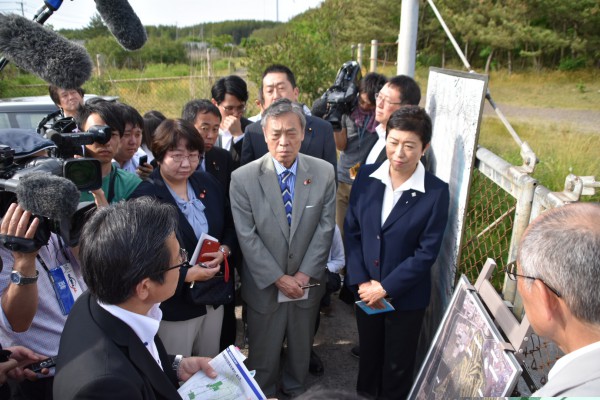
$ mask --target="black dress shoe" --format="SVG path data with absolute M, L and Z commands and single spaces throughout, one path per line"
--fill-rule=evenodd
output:
M 312 375 L 317 376 L 322 376 L 324 373 L 324 368 L 323 363 L 319 356 L 318 356 L 314 350 L 311 350 L 309 366 L 309 371 Z

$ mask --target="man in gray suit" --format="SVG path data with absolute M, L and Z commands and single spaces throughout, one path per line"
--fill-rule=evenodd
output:
M 509 278 L 517 278 L 518 288 L 529 320 L 536 333 L 552 340 L 567 354 L 559 359 L 550 371 L 547 384 L 531 396 L 537 397 L 600 396 L 600 267 L 600 205 L 591 203 L 575 203 L 545 212 L 528 227 L 521 241 L 516 267 L 509 267 Z
M 242 295 L 248 306 L 249 369 L 256 369 L 256 379 L 268 397 L 276 393 L 279 374 L 280 355 L 283 342 L 287 336 L 286 362 L 282 374 L 281 390 L 286 394 L 294 396 L 304 392 L 315 324 L 321 298 L 325 290 L 325 268 L 331 245 L 335 221 L 335 183 L 333 167 L 328 162 L 299 153 L 304 134 L 305 120 L 301 106 L 285 98 L 273 103 L 266 111 L 261 122 L 269 153 L 233 172 L 230 191 L 231 204 L 237 232 L 243 254 Z

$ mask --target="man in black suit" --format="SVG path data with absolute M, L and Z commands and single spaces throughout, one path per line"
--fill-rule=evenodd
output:
M 319 118 L 306 115 L 306 124 L 304 138 L 299 152 L 327 161 L 333 165 L 335 171 L 337 166 L 337 156 L 332 127 L 330 123 Z M 261 108 L 265 111 L 276 99 L 285 98 L 297 103 L 299 92 L 294 75 L 288 67 L 276 64 L 268 67 L 263 74 L 261 87 L 259 91 L 259 97 Z M 261 157 L 268 152 L 267 146 L 261 124 L 257 121 L 246 128 L 242 149 L 241 166 Z
M 234 165 L 231 155 L 227 150 L 214 146 L 219 136 L 219 129 L 221 122 L 221 114 L 218 108 L 208 100 L 202 99 L 196 99 L 188 102 L 184 107 L 182 113 L 182 119 L 189 121 L 195 126 L 204 140 L 205 149 L 202 162 L 199 164 L 198 168 L 211 174 L 216 177 L 223 186 L 228 197 L 229 195 L 229 186 Z
M 240 161 L 245 128 L 253 122 L 243 116 L 246 109 L 246 103 L 249 97 L 246 82 L 238 76 L 231 75 L 220 79 L 211 87 L 212 103 L 217 106 L 221 114 L 221 121 L 218 138 L 216 142 L 216 146 L 229 151 L 232 157 L 234 164 L 234 169 L 240 166 Z
M 177 380 L 185 381 L 200 370 L 214 379 L 216 372 L 208 365 L 209 358 L 172 356 L 167 354 L 157 333 L 162 314 L 158 305 L 174 294 L 180 276 L 179 268 L 187 263 L 175 235 L 177 224 L 177 213 L 174 207 L 145 198 L 114 204 L 97 210 L 83 228 L 80 244 L 80 260 L 84 278 L 89 290 L 80 296 L 70 313 L 61 337 L 53 391 L 54 398 L 64 400 L 81 398 L 142 399 L 179 399 Z
M 381 163 L 387 160 L 387 156 L 385 147 L 386 141 L 386 129 L 387 123 L 393 113 L 403 106 L 412 105 L 419 105 L 421 94 L 420 88 L 414 79 L 405 75 L 399 75 L 390 78 L 384 86 L 376 95 L 376 111 L 375 118 L 379 125 L 375 128 L 379 138 L 372 146 L 367 156 L 362 164 L 366 164 Z

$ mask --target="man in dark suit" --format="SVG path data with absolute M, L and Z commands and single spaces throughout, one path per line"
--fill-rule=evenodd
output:
M 219 136 L 219 129 L 221 122 L 221 114 L 218 108 L 208 100 L 202 99 L 196 99 L 188 102 L 184 107 L 182 113 L 182 119 L 186 120 L 192 123 L 198 131 L 204 140 L 204 144 L 205 148 L 202 162 L 199 164 L 198 168 L 215 176 L 223 186 L 228 197 L 231 174 L 234 169 L 234 164 L 231 156 L 227 150 L 214 146 Z
M 398 75 L 390 79 L 384 86 L 376 96 L 376 111 L 375 118 L 379 125 L 375 128 L 379 138 L 372 146 L 365 159 L 362 164 L 371 164 L 384 162 L 387 158 L 385 147 L 385 136 L 387 123 L 392 114 L 402 106 L 411 105 L 419 105 L 421 94 L 420 88 L 414 79 L 408 76 L 402 75 Z
M 231 75 L 220 79 L 211 87 L 212 103 L 217 106 L 221 114 L 221 122 L 219 130 L 219 135 L 216 142 L 216 146 L 229 151 L 232 157 L 234 164 L 234 169 L 240 166 L 240 162 L 245 128 L 253 122 L 243 116 L 246 109 L 246 103 L 249 97 L 246 82 L 237 75 Z
M 299 152 L 330 162 L 336 171 L 337 165 L 337 156 L 332 127 L 330 123 L 321 119 L 310 116 L 305 116 L 306 120 L 304 138 Z M 286 98 L 294 102 L 298 99 L 299 92 L 294 75 L 288 67 L 276 64 L 269 67 L 263 72 L 262 84 L 259 90 L 259 99 L 261 103 L 261 109 L 266 110 L 276 99 Z M 263 156 L 268 150 L 261 124 L 257 121 L 246 128 L 242 149 L 241 166 Z
M 248 367 L 256 370 L 256 380 L 268 396 L 276 393 L 279 376 L 280 355 L 283 342 L 287 336 L 286 362 L 281 379 L 282 390 L 289 395 L 296 395 L 304 391 L 309 368 L 309 362 L 315 325 L 320 302 L 325 290 L 325 268 L 330 250 L 335 222 L 335 188 L 334 171 L 330 164 L 322 160 L 299 153 L 304 133 L 305 121 L 301 106 L 286 99 L 279 99 L 266 110 L 262 122 L 265 132 L 262 139 L 268 144 L 269 152 L 257 160 L 239 168 L 233 173 L 230 195 L 238 239 L 244 255 L 242 277 L 242 295 L 248 306 L 249 353 Z M 308 284 L 321 284 L 309 288 Z
M 179 268 L 187 264 L 175 235 L 177 224 L 177 213 L 173 207 L 146 198 L 119 203 L 99 209 L 84 226 L 81 236 L 80 259 L 84 278 L 90 289 L 79 298 L 70 313 L 61 337 L 53 391 L 54 398 L 67 400 L 81 398 L 144 399 L 179 399 L 177 380 L 185 381 L 200 369 L 212 378 L 217 375 L 208 363 L 209 358 L 168 356 L 157 334 L 161 316 L 159 304 L 173 295 L 180 277 Z
M 357 306 L 356 315 L 359 334 L 360 355 L 357 391 L 369 398 L 388 399 L 405 399 L 412 385 L 416 351 L 423 317 L 430 300 L 431 284 L 431 268 L 439 252 L 448 218 L 449 195 L 448 184 L 426 171 L 420 160 L 431 139 L 431 120 L 425 111 L 417 106 L 405 106 L 393 113 L 387 124 L 386 154 L 388 158 L 383 164 L 362 165 L 352 186 L 349 205 L 344 225 L 347 268 L 347 284 L 366 305 L 374 309 L 383 308 L 382 300 L 387 297 L 396 310 L 370 315 Z

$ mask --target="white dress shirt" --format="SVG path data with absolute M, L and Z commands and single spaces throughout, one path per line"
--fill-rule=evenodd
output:
M 380 124 L 376 126 L 376 132 L 378 136 L 378 140 L 373 146 L 366 159 L 365 164 L 371 164 L 375 163 L 377 159 L 383 148 L 385 148 L 386 140 L 386 131 L 384 127 Z
M 390 166 L 389 160 L 386 160 L 381 166 L 370 175 L 370 177 L 380 180 L 386 187 L 384 193 L 381 216 L 381 224 L 382 226 L 396 204 L 405 190 L 414 190 L 425 193 L 424 183 L 425 177 L 425 169 L 420 160 L 412 176 L 394 190 L 392 184 L 391 176 L 389 172 Z
M 121 320 L 131 328 L 146 347 L 161 369 L 163 369 L 154 339 L 158 331 L 160 322 L 162 318 L 162 312 L 159 307 L 159 303 L 155 304 L 146 315 L 144 315 L 132 312 L 115 305 L 102 304 L 99 300 L 97 304 L 115 317 Z

